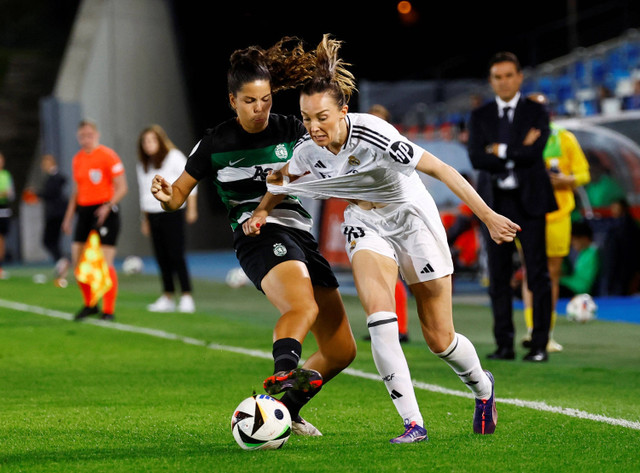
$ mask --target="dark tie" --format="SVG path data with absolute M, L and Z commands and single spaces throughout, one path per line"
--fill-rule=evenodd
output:
M 511 125 L 509 119 L 509 112 L 512 107 L 504 107 L 502 116 L 499 120 L 498 129 L 498 143 L 509 143 L 510 127 Z

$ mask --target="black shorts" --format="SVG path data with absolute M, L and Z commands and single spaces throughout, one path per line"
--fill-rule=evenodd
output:
M 272 268 L 285 261 L 292 260 L 302 261 L 306 264 L 312 281 L 312 285 L 324 287 L 338 287 L 339 284 L 328 261 L 320 254 L 317 243 L 314 238 L 309 232 L 272 223 L 270 223 L 261 228 L 260 235 L 253 237 L 245 235 L 240 224 L 234 232 L 233 241 L 236 256 L 248 278 L 252 281 L 256 288 L 262 291 L 261 281 Z
M 120 228 L 120 218 L 118 206 L 113 206 L 110 213 L 101 227 L 97 228 L 97 219 L 95 212 L 99 205 L 93 205 L 91 206 L 77 206 L 77 220 L 73 240 L 75 242 L 86 242 L 89 234 L 92 229 L 97 229 L 101 239 L 101 244 L 106 245 L 115 246 Z
M 9 231 L 10 225 L 10 220 L 12 220 L 8 217 L 0 217 L 0 235 L 7 235 Z

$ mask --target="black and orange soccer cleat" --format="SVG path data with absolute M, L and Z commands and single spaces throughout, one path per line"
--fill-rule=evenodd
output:
M 271 395 L 277 394 L 289 390 L 296 390 L 306 392 L 318 390 L 322 387 L 322 377 L 320 373 L 314 370 L 301 368 L 297 368 L 289 372 L 282 371 L 274 374 L 264 380 L 263 386 L 266 392 Z

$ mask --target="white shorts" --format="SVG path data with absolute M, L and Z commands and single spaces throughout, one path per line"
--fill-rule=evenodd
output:
M 400 273 L 408 285 L 437 279 L 453 273 L 453 264 L 445 230 L 438 211 L 432 198 L 429 196 L 416 203 L 390 204 L 381 209 L 364 210 L 354 204 L 349 205 L 344 212 L 345 220 L 341 227 L 346 239 L 345 248 L 350 260 L 357 251 L 365 249 L 394 259 L 398 265 Z

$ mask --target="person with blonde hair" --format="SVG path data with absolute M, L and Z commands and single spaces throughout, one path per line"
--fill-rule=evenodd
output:
M 74 215 L 78 214 L 72 241 L 72 264 L 74 268 L 78 265 L 83 249 L 91 230 L 97 230 L 100 236 L 102 249 L 112 283 L 111 288 L 104 294 L 102 312 L 96 304 L 92 305 L 92 289 L 88 283 L 77 281 L 83 297 L 84 305 L 75 316 L 75 320 L 81 320 L 96 314 L 103 320 L 113 320 L 117 294 L 118 282 L 114 262 L 116 251 L 116 245 L 120 229 L 119 204 L 128 192 L 125 169 L 119 156 L 114 150 L 100 143 L 100 134 L 96 122 L 84 118 L 79 124 L 77 130 L 77 139 L 81 149 L 75 155 L 72 162 L 73 186 L 61 228 L 65 233 L 71 234 Z
M 274 208 L 265 231 L 256 237 L 246 236 L 241 228 L 266 192 L 266 178 L 270 170 L 281 168 L 291 158 L 294 145 L 304 134 L 304 127 L 296 117 L 271 113 L 274 93 L 296 86 L 310 76 L 308 65 L 313 63 L 296 38 L 284 38 L 269 49 L 253 46 L 233 52 L 227 78 L 229 103 L 236 116 L 207 131 L 189 156 L 185 169 L 173 184 L 157 174 L 152 181 L 151 192 L 166 211 L 174 211 L 181 207 L 198 182 L 211 178 L 227 211 L 233 235 L 234 250 L 242 268 L 257 289 L 261 290 L 280 313 L 273 332 L 273 374 L 264 380 L 263 385 L 268 394 L 274 395 L 285 391 L 280 399 L 290 411 L 293 432 L 300 435 L 316 436 L 322 435 L 318 429 L 300 416 L 300 411 L 320 390 L 322 386 L 346 368 L 356 356 L 356 346 L 338 287 L 338 282 L 329 264 L 319 251 L 317 243 L 311 233 L 311 216 L 302 206 L 298 197 L 288 196 Z M 298 367 L 302 354 L 302 344 L 310 331 L 315 338 L 318 348 Z
M 244 225 L 245 233 L 262 234 L 270 226 L 269 219 L 288 193 L 318 198 L 337 197 L 350 201 L 345 211 L 342 228 L 358 294 L 366 313 L 374 362 L 404 424 L 404 432 L 389 441 L 393 443 L 411 443 L 427 440 L 428 436 L 416 398 L 408 365 L 398 338 L 397 317 L 395 313 L 394 290 L 399 270 L 415 296 L 423 334 L 430 350 L 448 364 L 473 393 L 476 403 L 473 424 L 474 433 L 493 434 L 497 421 L 493 376 L 482 368 L 474 347 L 470 340 L 455 331 L 452 314 L 452 260 L 444 227 L 433 199 L 416 173 L 416 169 L 441 180 L 472 209 L 487 226 L 496 243 L 512 241 L 520 227 L 489 208 L 465 179 L 453 168 L 402 136 L 392 125 L 370 114 L 349 113 L 348 101 L 355 89 L 355 78 L 338 54 L 342 42 L 325 35 L 316 50 L 314 76 L 303 84 L 300 97 L 300 110 L 307 133 L 296 146 L 291 160 L 283 167 L 272 172 L 268 179 L 269 192 Z
M 189 196 L 185 204 L 175 212 L 165 212 L 159 203 L 148 191 L 154 176 L 159 173 L 172 181 L 176 180 L 182 172 L 186 163 L 186 157 L 172 142 L 163 128 L 156 123 L 142 130 L 139 136 L 137 145 L 139 161 L 136 166 L 141 212 L 141 232 L 151 238 L 155 258 L 159 266 L 163 293 L 155 302 L 146 307 L 150 312 L 172 312 L 176 310 L 185 313 L 194 313 L 195 303 L 192 296 L 192 285 L 185 253 L 185 223 L 192 224 L 198 219 L 196 188 Z M 181 291 L 179 302 L 176 307 L 174 276 L 178 279 Z

